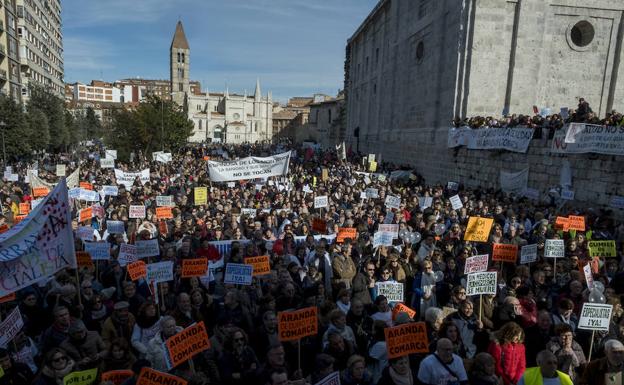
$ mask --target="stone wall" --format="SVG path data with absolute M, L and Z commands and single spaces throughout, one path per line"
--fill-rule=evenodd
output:
M 453 149 L 447 148 L 448 128 L 406 130 L 401 136 L 391 135 L 379 140 L 360 138 L 360 152 L 382 153 L 382 161 L 413 165 L 429 184 L 457 181 L 469 186 L 500 187 L 499 174 L 501 170 L 517 172 L 529 166 L 529 178 L 528 187 L 538 189 L 543 197 L 550 188 L 559 185 L 561 168 L 565 160 L 569 162 L 572 173 L 572 180 L 575 197 L 574 205 L 594 207 L 606 206 L 613 195 L 624 196 L 624 157 L 620 156 L 593 154 L 561 154 L 551 153 L 552 140 L 547 140 L 547 132 L 544 139 L 533 139 L 526 154 L 509 152 L 502 150 L 469 150 L 464 147 Z M 615 209 L 617 216 L 624 217 L 624 210 Z

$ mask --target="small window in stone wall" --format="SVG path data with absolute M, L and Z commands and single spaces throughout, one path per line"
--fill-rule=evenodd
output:
M 593 26 L 589 21 L 583 20 L 575 24 L 570 31 L 570 38 L 574 44 L 580 47 L 584 47 L 588 45 L 592 42 L 595 35 L 595 31 Z
M 423 58 L 424 58 L 425 52 L 424 42 L 422 41 L 421 41 L 417 43 L 416 50 L 416 59 L 418 63 L 422 62 Z

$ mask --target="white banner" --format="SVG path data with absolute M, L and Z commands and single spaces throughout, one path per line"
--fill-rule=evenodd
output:
M 173 196 L 169 195 L 167 196 L 156 196 L 156 205 L 159 207 L 163 206 L 170 207 L 174 207 L 175 205 L 173 202 Z
M 226 265 L 226 269 L 224 279 L 224 284 L 230 284 L 251 285 L 252 282 L 253 266 L 244 264 L 228 263 Z
M 564 240 L 560 239 L 548 239 L 545 241 L 545 245 L 544 258 L 565 258 L 565 249 Z
M 553 140 L 551 151 L 559 153 L 595 153 L 615 155 L 624 155 L 624 126 L 605 126 L 580 123 L 570 123 L 566 130 L 560 130 L 557 131 Z M 565 141 L 561 141 L 564 132 L 565 131 Z
M 605 332 L 609 331 L 609 326 L 613 308 L 613 305 L 607 304 L 592 303 L 586 302 L 583 305 L 578 325 L 578 329 L 588 330 L 605 331 Z
M 131 205 L 129 209 L 129 219 L 141 219 L 145 218 L 146 214 L 146 210 L 145 206 L 141 205 Z
M 394 282 L 377 282 L 375 285 L 377 289 L 377 295 L 384 295 L 387 299 L 388 302 L 403 302 L 404 298 L 404 292 L 403 294 L 404 286 L 402 283 Z
M 488 269 L 489 259 L 489 254 L 484 254 L 482 255 L 477 255 L 466 259 L 465 264 L 464 274 L 468 274 L 486 271 Z
M 401 199 L 399 196 L 387 195 L 385 201 L 385 206 L 390 209 L 394 208 L 395 209 L 399 209 L 401 203 Z
M 279 176 L 288 174 L 288 170 L 291 152 L 280 154 L 269 157 L 248 157 L 236 160 L 224 162 L 208 161 L 208 167 L 211 180 L 215 182 L 237 181 L 238 180 L 258 178 L 266 178 L 272 176 Z
M 527 128 L 518 127 L 510 128 L 484 128 L 474 129 L 467 127 L 449 129 L 447 145 L 449 149 L 460 146 L 465 146 L 469 149 L 476 150 L 503 149 L 514 152 L 526 153 L 530 142 L 533 136 L 533 128 Z
M 466 292 L 467 296 L 487 294 L 491 294 L 495 295 L 497 291 L 497 272 L 480 272 L 476 273 L 468 274 L 467 279 L 466 288 Z
M 72 220 L 67 188 L 64 178 L 60 183 L 47 195 L 41 203 L 34 208 L 25 219 L 4 233 L 0 235 L 0 297 L 5 296 L 48 277 L 67 267 L 76 267 L 76 260 L 74 248 L 74 236 L 71 224 Z
M 103 241 L 105 242 L 84 242 L 84 250 L 90 255 L 92 260 L 110 260 L 110 243 Z
M 118 184 L 122 184 L 127 188 L 125 189 L 130 189 L 134 183 L 137 177 L 140 179 L 140 183 L 143 185 L 149 181 L 150 177 L 150 169 L 145 169 L 139 172 L 125 172 L 119 169 L 115 169 L 115 177 Z
M 153 152 L 152 155 L 152 159 L 155 161 L 163 163 L 167 163 L 172 161 L 172 155 L 173 154 L 160 151 L 158 152 Z
M 118 188 L 117 186 L 105 185 L 106 186 L 102 186 L 101 195 L 106 196 L 118 196 Z
M 521 264 L 525 264 L 535 262 L 537 259 L 537 244 L 530 244 L 528 245 L 522 246 L 521 251 L 520 265 Z
M 148 240 L 138 240 L 135 242 L 137 258 L 141 259 L 143 258 L 160 255 L 159 245 L 158 243 L 158 239 L 152 239 Z
M 506 193 L 520 195 L 527 189 L 529 169 L 528 167 L 518 172 L 508 172 L 501 170 L 500 173 L 500 183 L 502 191 Z
M 38 176 L 38 170 L 28 170 L 28 174 L 27 174 L 31 188 L 40 187 L 46 187 L 52 190 L 56 185 L 56 183 L 50 183 L 45 181 Z M 73 188 L 79 186 L 79 174 L 80 168 L 78 168 L 66 178 L 66 184 L 67 188 Z
M 328 207 L 328 196 L 324 195 L 326 196 L 318 196 L 314 198 L 314 207 L 315 209 L 324 208 Z
M 117 150 L 108 149 L 106 150 L 105 151 L 105 158 L 111 158 L 115 160 L 117 159 Z
M 0 324 L 0 347 L 1 347 L 6 349 L 8 345 L 15 337 L 20 331 L 23 327 L 24 323 L 19 310 L 19 307 L 15 307 L 11 313 Z
M 455 195 L 450 197 L 450 201 L 452 205 L 452 209 L 454 210 L 458 210 L 462 208 L 463 208 L 463 203 L 460 198 L 459 195 Z

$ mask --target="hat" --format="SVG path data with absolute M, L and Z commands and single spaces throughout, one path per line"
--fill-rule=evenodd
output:
M 396 317 L 394 323 L 396 324 L 394 325 L 399 325 L 407 323 L 412 322 L 412 320 L 406 312 L 399 312 Z
M 104 300 L 108 300 L 109 299 L 113 296 L 116 291 L 116 288 L 114 287 L 110 287 L 108 288 L 102 289 L 100 292 L 100 294 Z
M 84 331 L 86 330 L 86 327 L 83 321 L 79 319 L 77 320 L 76 320 L 72 323 L 71 324 L 69 328 L 69 333 L 74 333 Z
M 120 310 L 129 308 L 129 303 L 126 301 L 121 301 L 114 304 L 114 310 Z

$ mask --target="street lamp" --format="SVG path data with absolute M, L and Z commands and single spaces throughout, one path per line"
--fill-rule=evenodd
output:
M 3 156 L 3 166 L 6 167 L 7 160 L 6 156 L 5 137 L 5 132 L 6 124 L 4 121 L 0 121 L 0 129 L 2 138 Z

